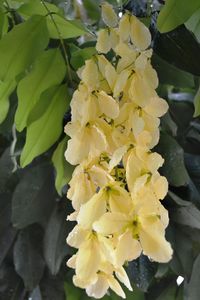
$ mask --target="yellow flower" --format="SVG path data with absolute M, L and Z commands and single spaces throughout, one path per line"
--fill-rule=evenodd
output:
M 109 27 L 116 27 L 118 23 L 118 18 L 112 6 L 112 5 L 109 4 L 105 2 L 105 3 L 102 4 L 102 18 L 104 23 Z
M 114 50 L 117 45 L 119 41 L 119 36 L 117 30 L 113 28 L 107 28 L 105 29 L 101 29 L 98 33 L 98 37 L 96 45 L 96 49 L 99 53 L 103 53 L 105 54 L 109 52 L 112 48 Z
M 127 233 L 127 239 L 130 239 L 130 241 L 133 252 L 124 252 L 124 248 L 122 246 L 118 252 L 117 256 L 119 261 L 124 261 L 130 258 L 139 256 L 142 248 L 144 254 L 148 256 L 152 259 L 158 262 L 168 262 L 171 258 L 172 254 L 172 250 L 169 243 L 166 240 L 164 236 L 165 234 L 165 228 L 158 215 L 156 213 L 152 213 L 152 209 L 149 210 L 145 205 L 136 212 L 133 210 L 128 214 L 123 214 L 118 212 L 108 213 L 104 214 L 100 219 L 94 223 L 93 228 L 99 233 L 105 235 L 116 234 L 114 233 L 122 234 Z
M 65 131 L 71 138 L 68 142 L 68 146 L 66 151 L 65 153 L 65 157 L 67 161 L 74 165 L 81 163 L 84 159 L 90 158 L 98 156 L 101 152 L 105 151 L 107 147 L 107 143 L 105 135 L 101 129 L 94 123 L 93 122 L 89 123 L 82 127 L 78 122 L 76 124 L 68 123 L 66 127 L 65 126 Z

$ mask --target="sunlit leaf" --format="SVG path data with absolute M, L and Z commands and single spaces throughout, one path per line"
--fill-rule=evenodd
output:
M 7 115 L 9 108 L 10 104 L 9 101 L 9 97 L 14 90 L 16 86 L 16 81 L 14 80 L 10 80 L 6 82 L 0 82 L 0 123 L 2 123 L 5 119 Z
M 67 184 L 71 178 L 72 174 L 74 168 L 68 163 L 64 157 L 64 152 L 66 151 L 67 145 L 67 138 L 64 138 L 58 145 L 55 151 L 54 152 L 52 159 L 52 161 L 56 170 L 56 178 L 55 185 L 58 193 L 61 195 L 63 186 Z
M 200 2 L 195 0 L 187 1 L 189 0 L 166 0 L 165 4 L 158 17 L 158 21 L 157 23 L 159 31 L 163 33 L 163 32 L 167 32 L 172 30 L 177 27 L 177 26 L 182 24 L 189 19 L 190 16 L 199 8 L 200 8 Z
M 30 113 L 34 106 L 37 102 L 42 92 L 54 85 L 61 83 L 65 75 L 66 68 L 65 65 L 64 60 L 61 54 L 59 48 L 46 51 L 38 58 L 33 67 L 30 73 L 20 81 L 17 89 L 18 99 L 18 106 L 15 117 L 15 121 L 16 127 L 18 131 L 22 131 L 27 124 L 27 120 Z
M 0 79 L 4 81 L 9 79 L 13 79 L 20 73 L 30 65 L 35 59 L 43 50 L 47 45 L 49 40 L 48 33 L 46 25 L 46 21 L 44 17 L 35 15 L 27 21 L 14 27 L 13 29 L 0 40 L 0 66 L 1 64 L 0 73 Z
M 194 106 L 195 108 L 194 117 L 198 117 L 200 114 L 200 86 L 194 98 Z
M 47 4 L 44 6 L 41 1 L 32 1 L 28 3 L 21 6 L 18 11 L 23 17 L 27 18 L 34 14 L 38 14 L 41 15 L 46 16 L 47 25 L 50 37 L 54 39 L 58 39 L 62 38 L 65 39 L 79 36 L 85 34 L 87 31 L 85 27 L 79 21 L 75 20 L 69 20 L 65 19 L 62 15 L 58 14 L 59 13 L 59 9 L 55 6 L 51 4 L 44 3 Z M 50 12 L 54 12 L 51 15 Z
M 30 124 L 27 129 L 26 142 L 21 155 L 20 162 L 22 167 L 24 167 L 28 164 L 37 156 L 41 154 L 51 147 L 56 141 L 59 137 L 63 129 L 62 124 L 64 114 L 68 107 L 69 103 L 69 98 L 66 86 L 62 85 L 51 88 L 42 94 L 39 102 L 38 103 L 38 108 L 39 110 L 44 99 L 49 99 L 49 104 L 48 104 L 44 113 L 41 117 Z

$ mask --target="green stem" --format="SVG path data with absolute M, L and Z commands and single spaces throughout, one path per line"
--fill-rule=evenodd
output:
M 70 83 L 72 83 L 72 79 L 70 67 L 69 61 L 65 46 L 64 41 L 62 37 L 58 27 L 55 21 L 51 12 L 48 7 L 44 1 L 45 0 L 41 0 L 41 2 L 47 11 L 48 15 L 50 15 L 50 17 L 55 27 L 58 34 L 61 45 L 64 55 L 65 63 L 67 68 L 67 72 L 69 76 Z

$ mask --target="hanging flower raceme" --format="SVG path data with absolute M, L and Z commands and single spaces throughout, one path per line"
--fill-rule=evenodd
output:
M 107 27 L 99 31 L 96 47 L 98 54 L 85 62 L 85 66 L 78 71 L 81 80 L 78 88 L 75 92 L 71 103 L 72 121 L 65 126 L 65 131 L 70 137 L 65 155 L 67 161 L 74 165 L 78 165 L 74 170 L 67 196 L 71 200 L 74 211 L 67 219 L 78 222 L 67 238 L 67 243 L 73 247 L 78 248 L 76 254 L 72 256 L 68 262 L 68 266 L 75 269 L 73 281 L 76 286 L 86 289 L 88 295 L 97 298 L 103 297 L 109 288 L 125 299 L 125 295 L 119 282 L 123 283 L 128 289 L 132 290 L 128 277 L 123 267 L 125 263 L 137 258 L 143 253 L 153 260 L 164 263 L 171 259 L 172 251 L 170 244 L 165 240 L 165 230 L 168 224 L 168 213 L 160 201 L 166 196 L 168 185 L 166 178 L 160 175 L 158 170 L 163 164 L 164 160 L 159 154 L 150 150 L 159 142 L 159 131 L 160 117 L 167 112 L 168 106 L 166 102 L 158 96 L 155 90 L 158 85 L 157 75 L 151 64 L 152 49 L 150 49 L 151 37 L 149 30 L 134 16 L 127 13 L 119 20 L 112 7 L 106 3 L 102 7 L 102 18 Z M 110 51 L 108 60 L 105 56 Z

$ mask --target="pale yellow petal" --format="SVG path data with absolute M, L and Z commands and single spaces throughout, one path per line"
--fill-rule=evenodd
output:
M 111 171 L 114 167 L 118 165 L 122 159 L 124 155 L 127 151 L 128 149 L 128 145 L 125 145 L 121 147 L 116 150 L 113 154 L 109 163 L 109 170 Z
M 93 225 L 93 229 L 100 233 L 107 235 L 122 231 L 128 224 L 130 220 L 129 219 L 129 218 L 125 215 L 121 213 L 116 212 L 112 213 L 106 213 L 101 217 L 99 221 L 95 222 Z
M 123 267 L 119 267 L 121 268 L 117 268 L 115 272 L 116 277 L 131 291 L 133 291 L 132 287 L 131 286 L 130 281 L 126 272 Z
M 115 119 L 119 114 L 119 105 L 117 101 L 112 97 L 108 95 L 103 91 L 100 91 L 98 94 L 98 99 L 100 108 L 103 114 L 104 114 L 108 117 L 112 119 Z
M 119 23 L 119 31 L 120 39 L 123 41 L 127 41 L 130 35 L 130 15 L 126 14 L 124 14 L 121 19 Z
M 147 158 L 147 169 L 153 174 L 155 172 L 163 165 L 164 161 L 164 160 L 161 155 L 155 152 L 154 152 L 150 154 L 149 154 Z
M 89 235 L 88 231 L 87 231 L 78 225 L 77 224 L 69 234 L 66 240 L 68 244 L 72 247 L 79 248 L 84 241 L 86 240 Z
M 95 283 L 90 285 L 86 288 L 86 292 L 89 297 L 93 297 L 97 299 L 99 299 L 103 297 L 106 294 L 109 287 L 108 281 L 107 281 L 106 277 L 102 274 L 98 274 L 98 278 L 96 282 Z
M 165 237 L 162 235 L 158 233 L 160 232 L 153 231 L 149 228 L 145 228 L 140 231 L 140 240 L 141 244 L 144 254 L 148 256 L 152 259 L 157 262 L 164 263 L 168 262 L 172 257 L 172 253 L 173 253 L 170 243 L 166 241 Z
M 105 70 L 105 77 L 108 82 L 109 86 L 110 86 L 111 90 L 113 90 L 115 83 L 117 75 L 115 68 L 110 64 L 110 63 L 106 65 Z
M 160 117 L 166 113 L 168 109 L 168 105 L 166 101 L 164 99 L 160 98 L 157 96 L 153 97 L 151 97 L 149 105 L 147 105 L 144 109 L 148 114 L 153 116 L 156 117 Z
M 101 53 L 105 53 L 105 54 L 110 51 L 111 47 L 110 38 L 109 33 L 107 29 L 102 29 L 98 32 L 98 36 L 96 46 L 96 50 Z
M 145 50 L 146 49 L 150 46 L 151 42 L 151 35 L 149 29 L 140 21 L 136 17 L 132 15 L 131 18 L 131 25 L 130 34 L 132 43 L 139 49 L 141 50 Z
M 128 231 L 123 234 L 123 235 L 119 237 L 119 241 L 116 250 L 116 262 L 117 266 L 121 266 L 127 261 L 131 261 L 139 257 L 141 253 L 141 247 L 139 242 L 135 239 L 133 239 L 131 231 Z
M 95 278 L 96 273 L 99 269 L 101 258 L 98 245 L 95 238 L 92 238 L 88 240 L 83 244 L 82 244 L 77 253 L 76 266 L 76 273 L 79 278 L 87 281 L 91 281 Z
M 97 66 L 94 60 L 90 59 L 85 61 L 85 66 L 82 72 L 81 77 L 82 75 L 82 80 L 91 90 L 95 90 L 99 85 L 99 74 Z
M 114 97 L 118 97 L 123 90 L 125 85 L 126 85 L 128 78 L 130 74 L 130 71 L 128 70 L 123 70 L 118 76 L 116 80 L 115 86 L 114 88 L 113 95 Z
M 135 111 L 133 114 L 132 119 L 132 130 L 134 135 L 136 136 L 138 135 L 143 131 L 145 123 L 144 122 L 143 118 L 139 116 L 139 111 Z
M 67 261 L 67 265 L 70 269 L 71 268 L 75 269 L 76 265 L 76 260 L 77 256 L 75 255 L 74 255 Z
M 153 188 L 156 195 L 158 199 L 162 200 L 167 195 L 168 189 L 168 182 L 166 178 L 166 177 L 158 175 L 152 178 L 153 180 Z
M 125 213 L 123 214 L 129 213 L 132 208 L 132 202 L 130 196 L 130 194 L 123 188 L 118 185 L 113 185 L 113 188 L 111 185 L 111 190 L 108 194 L 108 201 L 111 213 L 112 212 L 118 212 Z
M 92 224 L 100 218 L 106 211 L 106 202 L 105 193 L 104 191 L 100 191 L 99 193 L 94 195 L 89 201 L 81 206 L 77 219 L 78 224 L 80 224 L 85 228 L 89 229 L 92 228 Z
M 102 18 L 104 23 L 109 27 L 113 27 L 117 26 L 118 22 L 118 18 L 112 6 L 113 5 L 111 5 L 107 3 L 103 3 L 102 6 Z
M 108 282 L 111 289 L 118 295 L 124 299 L 126 298 L 125 294 L 117 280 L 113 277 L 115 276 L 109 276 L 108 278 Z

